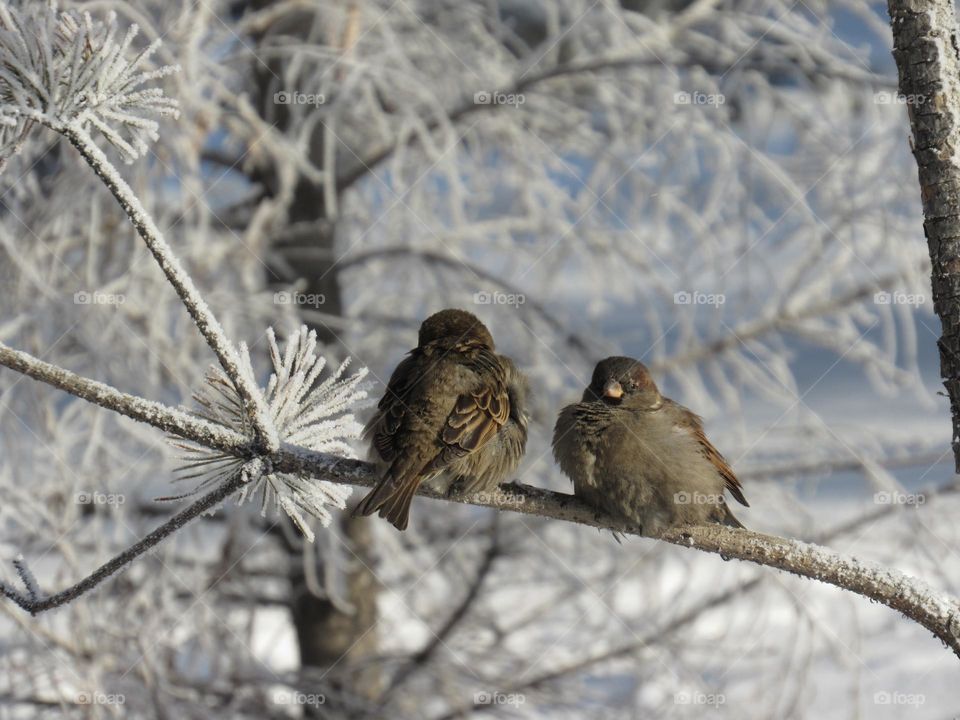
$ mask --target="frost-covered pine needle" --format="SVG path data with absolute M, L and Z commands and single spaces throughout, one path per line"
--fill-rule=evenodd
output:
M 359 438 L 362 427 L 350 411 L 367 397 L 366 368 L 347 377 L 348 359 L 321 381 L 326 359 L 317 355 L 317 334 L 303 326 L 289 338 L 282 352 L 271 327 L 266 330 L 273 372 L 264 391 L 272 421 L 282 442 L 317 451 L 348 457 L 356 457 L 349 441 Z M 328 507 L 344 508 L 352 490 L 350 486 L 317 480 L 311 477 L 269 471 L 252 477 L 252 483 L 241 491 L 240 504 L 261 494 L 261 515 L 271 503 L 287 514 L 310 542 L 314 539 L 308 515 L 327 527 L 332 518 Z M 211 367 L 204 384 L 194 396 L 200 416 L 249 436 L 252 432 L 240 398 L 234 386 L 219 367 Z M 177 480 L 199 479 L 199 484 L 186 494 L 162 499 L 171 500 L 189 496 L 242 470 L 245 461 L 218 451 L 177 440 L 173 443 L 185 451 Z M 244 368 L 251 368 L 248 348 L 241 344 L 240 355 Z
M 146 86 L 151 82 L 177 71 L 176 66 L 150 67 L 150 58 L 160 45 L 159 39 L 135 53 L 131 48 L 139 29 L 135 24 L 121 34 L 114 12 L 109 13 L 105 22 L 95 21 L 88 12 L 60 11 L 55 2 L 0 2 L 0 161 L 17 151 L 32 122 L 39 120 L 56 127 L 75 126 L 87 133 L 99 132 L 128 162 L 147 152 L 148 142 L 158 138 L 158 122 L 150 116 L 178 115 L 177 102 L 165 96 L 160 88 Z

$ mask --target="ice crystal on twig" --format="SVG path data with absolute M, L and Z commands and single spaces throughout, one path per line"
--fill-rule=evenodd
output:
M 350 360 L 345 361 L 321 382 L 320 377 L 326 365 L 324 358 L 317 355 L 317 334 L 303 326 L 288 340 L 282 352 L 271 327 L 267 331 L 273 373 L 264 392 L 272 422 L 282 442 L 317 451 L 348 457 L 356 457 L 349 441 L 359 437 L 362 428 L 351 412 L 367 395 L 365 367 L 348 377 L 344 376 Z M 307 516 L 316 517 L 325 527 L 331 520 L 329 506 L 343 509 L 353 489 L 346 485 L 331 483 L 289 473 L 271 472 L 268 463 L 261 473 L 251 474 L 251 483 L 241 491 L 240 504 L 260 493 L 262 515 L 270 503 L 285 511 L 310 542 L 314 538 Z M 205 383 L 194 397 L 199 406 L 197 413 L 205 419 L 225 425 L 243 434 L 250 435 L 249 421 L 235 387 L 219 367 L 213 366 L 208 372 Z M 199 484 L 187 494 L 162 500 L 180 499 L 242 471 L 245 461 L 222 452 L 176 440 L 175 444 L 187 452 L 177 480 L 199 479 Z M 253 373 L 248 348 L 241 343 L 240 354 L 244 372 Z
M 177 71 L 177 67 L 167 66 L 151 69 L 148 63 L 161 42 L 155 41 L 137 53 L 130 50 L 139 28 L 133 24 L 122 35 L 113 12 L 105 22 L 95 21 L 88 12 L 59 11 L 55 3 L 0 3 L 0 162 L 16 151 L 33 122 L 39 121 L 56 128 L 74 127 L 89 133 L 98 132 L 129 161 L 147 152 L 148 142 L 158 138 L 158 122 L 149 115 L 177 115 L 177 101 L 165 96 L 160 88 L 146 86 L 151 82 Z

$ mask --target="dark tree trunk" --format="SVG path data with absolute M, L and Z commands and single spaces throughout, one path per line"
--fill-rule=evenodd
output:
M 950 400 L 953 430 L 953 446 L 956 470 L 960 473 L 960 155 L 960 52 L 958 48 L 956 11 L 951 0 L 888 0 L 894 43 L 893 53 L 898 68 L 900 93 L 908 111 L 912 132 L 912 148 L 918 167 L 924 218 L 924 228 L 932 264 L 932 294 L 935 310 L 941 320 L 942 334 L 939 343 L 941 374 Z
M 300 660 L 305 683 L 304 692 L 324 692 L 321 688 L 309 687 L 312 678 L 322 678 L 323 688 L 333 688 L 322 707 L 304 709 L 324 717 L 360 716 L 355 700 L 371 699 L 379 693 L 381 686 L 379 672 L 363 663 L 377 651 L 377 583 L 369 568 L 373 566 L 370 526 L 366 519 L 352 519 L 345 513 L 340 520 L 340 535 L 347 547 L 342 554 L 347 560 L 348 567 L 344 569 L 347 608 L 311 592 L 306 583 L 302 553 L 298 547 L 288 546 L 290 553 L 291 613 L 298 637 Z M 333 316 L 343 315 L 342 295 L 335 267 L 335 223 L 329 221 L 321 187 L 301 178 L 288 211 L 289 231 L 274 240 L 273 249 L 277 261 L 269 266 L 269 282 L 277 287 L 298 283 L 304 294 L 323 298 L 322 304 L 311 308 Z M 274 93 L 287 88 L 277 88 L 275 76 L 284 77 L 281 61 L 274 61 L 269 70 L 255 68 L 258 96 L 256 105 L 270 122 L 278 120 L 278 130 L 283 131 L 286 120 L 283 106 L 274 105 Z M 289 37 L 301 35 L 306 42 L 316 20 L 312 11 L 303 11 L 298 17 L 284 16 L 281 27 L 270 28 L 265 35 L 277 32 Z M 305 322 L 316 332 L 328 355 L 342 357 L 346 354 L 334 330 L 305 317 Z M 310 158 L 319 166 L 323 155 L 323 125 L 319 122 L 310 143 Z M 263 184 L 270 196 L 277 187 L 269 168 L 261 168 L 254 180 Z M 273 4 L 272 0 L 253 0 L 251 7 L 256 10 Z M 317 576 L 323 578 L 323 568 L 317 568 Z

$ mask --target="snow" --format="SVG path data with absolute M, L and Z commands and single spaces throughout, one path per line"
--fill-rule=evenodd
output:
M 137 410 L 150 422 L 202 423 L 184 412 L 164 415 L 194 388 L 211 343 L 222 366 L 221 381 L 240 387 L 244 416 L 230 418 L 229 442 L 248 439 L 254 424 L 290 465 L 249 464 L 247 494 L 268 493 L 309 535 L 345 501 L 342 488 L 316 487 L 306 476 L 354 455 L 363 381 L 310 359 L 328 350 L 296 328 L 285 346 L 259 328 L 292 323 L 298 309 L 270 303 L 262 261 L 270 242 L 291 230 L 293 188 L 303 180 L 319 185 L 337 219 L 335 253 L 345 307 L 335 333 L 342 352 L 386 379 L 428 311 L 449 305 L 477 310 L 533 380 L 531 442 L 521 481 L 570 489 L 551 463 L 547 436 L 558 405 L 579 394 L 597 356 L 626 353 L 648 360 L 668 393 L 706 415 L 709 436 L 748 478 L 747 526 L 807 538 L 877 510 L 877 492 L 919 492 L 952 476 L 950 462 L 917 459 L 949 448 L 949 422 L 936 374 L 936 321 L 928 304 L 909 309 L 870 302 L 876 289 L 924 291 L 928 272 L 903 109 L 877 107 L 866 56 L 889 58 L 887 27 L 863 2 L 840 11 L 784 7 L 779 32 L 753 42 L 755 15 L 728 17 L 698 9 L 695 36 L 620 8 L 590 13 L 531 68 L 503 49 L 474 13 L 431 26 L 388 13 L 345 55 L 276 43 L 281 83 L 317 83 L 339 101 L 323 109 L 288 106 L 289 133 L 244 94 L 259 46 L 236 39 L 271 18 L 218 19 L 206 2 L 182 7 L 150 0 L 128 11 L 151 39 L 143 52 L 187 68 L 180 78 L 132 57 L 133 32 L 74 13 L 48 14 L 44 3 L 2 4 L 0 24 L 40 21 L 41 53 L 24 52 L 23 33 L 0 34 L 0 55 L 41 71 L 58 38 L 90 37 L 89 76 L 65 75 L 58 98 L 33 76 L 0 88 L 0 163 L 19 148 L 23 183 L 7 175 L 0 223 L 3 341 L 50 360 L 169 403 Z M 484 510 L 431 501 L 405 536 L 374 524 L 372 546 L 383 614 L 377 633 L 389 670 L 428 642 L 468 585 L 487 542 L 497 536 L 504 551 L 473 609 L 399 699 L 438 715 L 491 691 L 632 642 L 637 648 L 526 694 L 516 714 L 527 717 L 860 717 L 951 716 L 957 660 L 922 628 L 877 604 L 814 581 L 643 539 L 617 544 L 605 533 L 505 513 L 494 531 Z M 6 672 L 16 689 L 85 688 L 127 677 L 148 715 L 157 694 L 175 715 L 207 682 L 224 715 L 264 715 L 250 697 L 298 668 L 295 636 L 286 610 L 245 604 L 266 586 L 286 600 L 290 554 L 243 508 L 231 505 L 183 532 L 101 591 L 38 623 L 11 612 L 3 621 Z M 6 553 L 51 558 L 35 566 L 40 578 L 73 578 L 154 526 L 153 506 L 79 510 L 69 493 L 80 488 L 145 489 L 167 482 L 170 468 L 153 429 L 97 412 L 3 371 L 2 502 Z M 924 505 L 898 508 L 828 540 L 828 547 L 871 564 L 873 592 L 908 592 L 942 615 L 960 592 L 956 498 L 947 493 Z M 471 113 L 468 126 L 443 115 L 467 85 L 538 73 L 560 56 L 629 52 L 639 38 L 669 63 L 553 80 L 531 90 L 526 109 Z M 146 238 L 167 279 L 149 271 L 146 254 L 109 231 L 124 221 L 68 151 L 56 168 L 42 161 L 48 133 L 21 134 L 30 121 L 70 135 Z M 400 139 L 400 150 L 355 186 L 334 194 L 334 136 L 356 152 Z M 729 86 L 738 96 L 722 108 L 673 108 L 671 94 L 721 83 L 690 64 L 703 52 L 722 63 L 732 50 Z M 115 313 L 56 304 L 77 283 L 118 285 L 135 300 Z M 191 120 L 164 133 L 158 156 L 119 175 L 102 158 L 142 156 L 177 106 L 153 85 L 166 76 Z M 212 209 L 206 193 L 266 167 L 277 173 L 277 192 L 267 199 L 221 197 Z M 742 584 L 750 589 L 705 609 L 676 633 L 669 628 L 684 612 Z M 351 545 L 329 529 L 316 537 L 342 551 L 332 569 L 357 568 Z M 476 306 L 475 294 L 499 289 L 527 295 L 525 304 Z M 677 306 L 677 291 L 726 294 L 722 307 Z M 211 148 L 236 161 L 222 184 L 200 155 Z M 321 123 L 328 145 L 321 168 L 305 149 Z M 261 390 L 254 362 L 268 345 L 274 375 Z M 791 544 L 796 557 L 835 563 L 833 553 Z M 171 278 L 204 338 L 199 337 L 169 291 Z M 342 473 L 368 482 L 369 467 L 341 462 Z M 857 22 L 833 23 L 833 13 L 853 10 Z M 63 44 L 74 68 L 83 47 Z M 787 52 L 797 67 L 770 69 Z M 110 92 L 123 76 L 143 82 Z M 434 132 L 421 127 L 425 117 L 442 119 Z M 304 563 L 316 574 L 317 556 L 304 552 Z

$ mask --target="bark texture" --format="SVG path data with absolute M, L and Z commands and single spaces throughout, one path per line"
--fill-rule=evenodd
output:
M 960 160 L 958 147 L 960 123 L 960 54 L 955 6 L 951 0 L 889 0 L 888 6 L 893 34 L 893 53 L 898 69 L 901 101 L 906 103 L 912 131 L 912 147 L 918 170 L 924 218 L 924 229 L 932 265 L 932 296 L 935 310 L 941 321 L 942 332 L 939 344 L 942 378 L 950 400 L 953 430 L 952 441 L 956 470 L 960 473 Z

